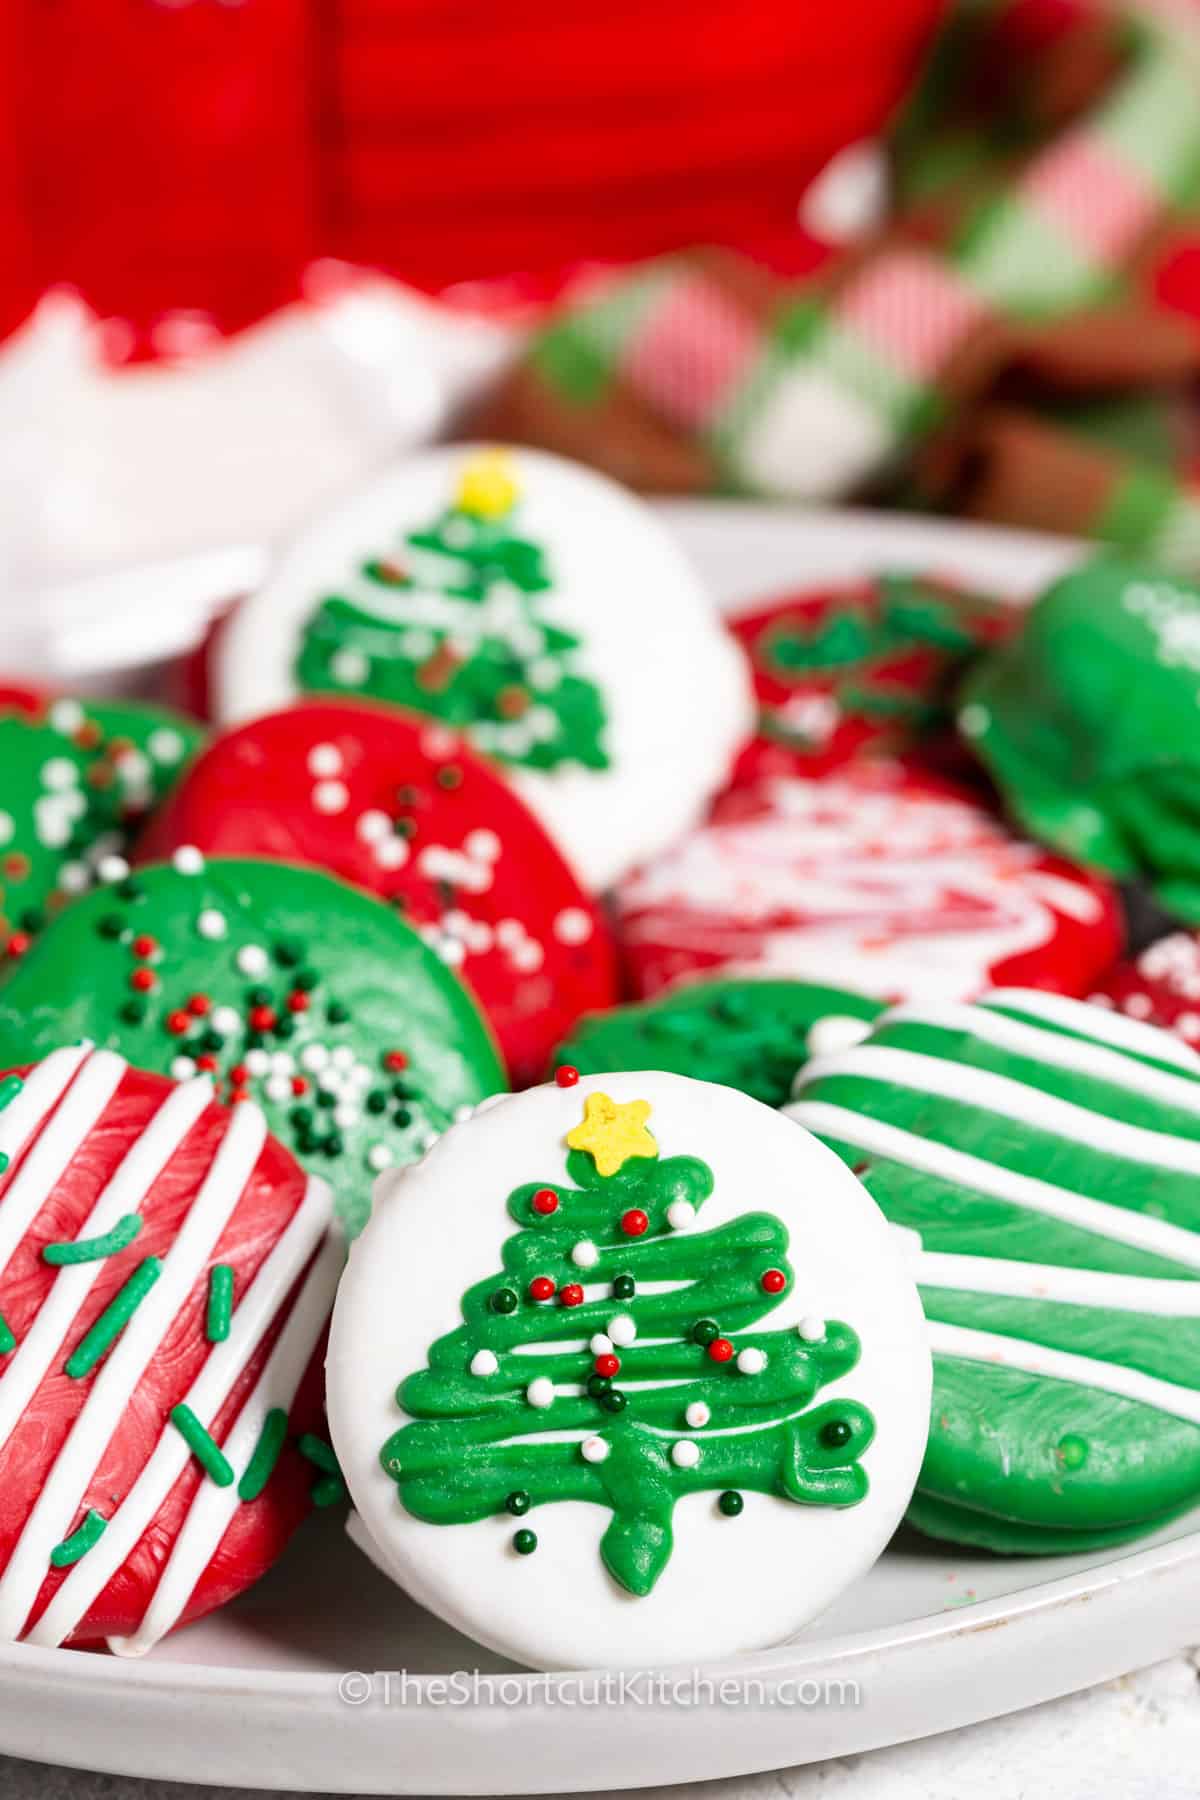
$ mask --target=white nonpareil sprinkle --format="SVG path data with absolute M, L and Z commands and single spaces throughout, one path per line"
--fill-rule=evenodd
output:
M 343 769 L 343 756 L 335 745 L 328 743 L 313 745 L 309 752 L 307 760 L 308 772 L 317 777 L 329 777 L 339 775 Z
M 470 1364 L 470 1371 L 474 1376 L 484 1377 L 494 1375 L 498 1370 L 498 1360 L 494 1352 L 486 1348 L 477 1351 L 472 1358 Z
M 548 1377 L 538 1376 L 526 1388 L 526 1400 L 532 1406 L 539 1409 L 550 1408 L 554 1399 L 554 1385 Z
M 685 1412 L 685 1420 L 688 1426 L 694 1429 L 698 1429 L 707 1425 L 711 1417 L 710 1407 L 704 1401 L 695 1401 L 688 1405 Z
M 581 1454 L 586 1462 L 595 1464 L 606 1460 L 610 1452 L 610 1446 L 604 1438 L 599 1436 L 590 1436 L 582 1441 L 580 1446 Z
M 595 1266 L 599 1259 L 599 1252 L 595 1244 L 588 1240 L 582 1240 L 572 1248 L 571 1257 L 574 1264 L 578 1267 L 584 1269 L 589 1269 Z
M 613 1317 L 608 1323 L 608 1335 L 615 1346 L 626 1347 L 633 1343 L 637 1334 L 636 1324 L 631 1316 L 626 1314 L 620 1314 Z
M 210 908 L 202 911 L 197 918 L 196 928 L 199 935 L 208 940 L 219 940 L 226 936 L 228 928 L 225 916 L 218 910 Z
M 124 858 L 116 855 L 109 855 L 102 858 L 97 865 L 97 875 L 102 882 L 109 884 L 126 879 L 130 872 L 130 866 Z
M 668 1224 L 675 1230 L 686 1230 L 695 1222 L 696 1210 L 693 1204 L 685 1200 L 678 1200 L 673 1202 L 668 1206 L 666 1215 Z
M 765 1354 L 761 1349 L 754 1347 L 747 1347 L 739 1352 L 737 1359 L 737 1367 L 743 1374 L 752 1375 L 760 1374 L 765 1368 L 767 1360 Z
M 814 1315 L 807 1315 L 802 1317 L 797 1326 L 797 1333 L 802 1340 L 809 1342 L 817 1342 L 824 1338 L 826 1329 L 824 1320 Z
M 595 1333 L 590 1340 L 590 1349 L 593 1355 L 597 1356 L 611 1354 L 614 1347 L 612 1339 L 605 1333 Z
M 387 1145 L 380 1143 L 372 1146 L 367 1154 L 367 1161 L 370 1168 L 378 1173 L 391 1166 L 393 1159 L 392 1152 Z
M 239 948 L 236 957 L 236 966 L 242 974 L 252 977 L 257 977 L 265 973 L 269 967 L 269 958 L 266 949 L 260 945 L 250 944 Z
M 236 1009 L 231 1006 L 218 1006 L 211 1015 L 209 1022 L 213 1030 L 223 1037 L 235 1035 L 240 1030 L 241 1018 Z
M 680 1439 L 672 1446 L 671 1457 L 674 1464 L 680 1468 L 689 1469 L 696 1467 L 700 1459 L 700 1447 L 690 1439 Z
M 172 855 L 172 864 L 177 872 L 186 875 L 195 875 L 201 873 L 205 866 L 205 860 L 201 851 L 195 846 L 188 845 L 179 847 Z
M 343 782 L 335 780 L 322 780 L 317 783 L 312 792 L 312 803 L 316 810 L 326 815 L 335 815 L 345 810 L 349 803 L 350 797 L 348 789 Z

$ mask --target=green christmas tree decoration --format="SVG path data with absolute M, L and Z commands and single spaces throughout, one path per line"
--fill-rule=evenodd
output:
M 600 1551 L 610 1575 L 632 1595 L 649 1595 L 671 1558 L 675 1504 L 685 1495 L 711 1491 L 717 1511 L 734 1520 L 746 1489 L 808 1505 L 851 1506 L 868 1491 L 861 1459 L 875 1432 L 868 1409 L 844 1398 L 813 1406 L 817 1391 L 855 1366 L 860 1344 L 850 1326 L 832 1321 L 769 1329 L 763 1321 L 794 1289 L 787 1228 L 774 1214 L 750 1211 L 705 1232 L 696 1221 L 715 1184 L 710 1166 L 690 1156 L 659 1159 L 642 1101 L 619 1104 L 593 1093 L 582 1125 L 568 1135 L 567 1183 L 526 1183 L 509 1194 L 506 1208 L 517 1229 L 502 1245 L 502 1268 L 463 1295 L 461 1323 L 431 1346 L 426 1367 L 402 1380 L 396 1397 L 411 1420 L 386 1441 L 380 1457 L 409 1513 L 430 1523 L 454 1525 L 574 1499 L 606 1507 L 612 1514 Z M 498 1292 L 518 1296 L 511 1311 L 495 1306 Z
M 356 693 L 429 714 L 468 732 L 476 746 L 503 762 L 544 772 L 572 764 L 595 770 L 608 767 L 605 706 L 599 689 L 574 666 L 582 640 L 547 617 L 542 604 L 554 585 L 542 547 L 518 535 L 519 491 L 501 453 L 489 453 L 467 465 L 452 503 L 429 525 L 407 533 L 392 553 L 366 561 L 346 592 L 324 596 L 304 627 L 295 670 L 302 691 Z

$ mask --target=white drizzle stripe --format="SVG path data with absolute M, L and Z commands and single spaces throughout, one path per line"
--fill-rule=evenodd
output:
M 23 1144 L 56 1106 L 52 1130 L 44 1131 L 24 1159 L 0 1203 L 0 1275 L 4 1272 L 35 1218 L 110 1101 L 125 1072 L 126 1064 L 111 1052 L 90 1053 L 89 1046 L 53 1054 L 30 1077 L 20 1095 L 0 1116 L 0 1120 L 17 1126 Z M 68 1089 L 68 1084 L 86 1061 L 78 1077 Z M 2 1139 L 7 1150 L 9 1140 L 6 1128 Z M 23 1109 L 19 1119 L 13 1118 L 19 1107 Z
M 344 1260 L 344 1246 L 337 1236 L 329 1236 L 309 1273 L 259 1379 L 221 1447 L 240 1477 L 251 1459 L 269 1411 L 277 1407 L 289 1412 L 329 1313 Z M 148 1609 L 137 1631 L 129 1637 L 108 1639 L 110 1649 L 121 1656 L 141 1656 L 176 1625 L 241 1504 L 236 1485 L 222 1489 L 206 1480 L 200 1486 L 162 1572 Z
M 211 1100 L 213 1087 L 207 1077 L 201 1077 L 173 1089 L 127 1153 L 76 1234 L 77 1239 L 104 1235 L 127 1213 L 140 1211 L 147 1195 Z M 6 1444 L 27 1405 L 50 1370 L 72 1324 L 105 1266 L 104 1260 L 62 1266 L 24 1339 L 0 1370 L 0 1450 Z
M 50 1551 L 67 1535 L 98 1463 L 159 1344 L 195 1284 L 246 1186 L 266 1139 L 266 1123 L 258 1108 L 246 1102 L 231 1113 L 228 1127 L 204 1181 L 163 1264 L 162 1271 L 101 1368 L 28 1517 L 0 1580 L 0 1642 L 18 1638 L 48 1570 Z
M 1177 1110 L 1200 1115 L 1200 1083 L 1156 1069 L 1123 1053 L 1066 1036 L 1057 1031 L 1017 1021 L 1002 1013 L 965 1005 L 927 1006 L 916 1004 L 897 1006 L 873 1027 L 904 1023 L 966 1033 L 994 1047 L 1031 1061 L 1120 1087 Z
M 310 1179 L 303 1201 L 235 1307 L 229 1337 L 214 1346 L 182 1401 L 206 1424 L 218 1415 L 227 1395 L 241 1375 L 291 1287 L 329 1227 L 332 1205 L 329 1188 L 320 1178 Z M 188 1463 L 190 1453 L 180 1434 L 169 1425 L 103 1534 L 87 1555 L 72 1567 L 27 1640 L 46 1647 L 56 1647 L 75 1630 L 96 1597 L 133 1550 Z
M 805 1100 L 785 1107 L 786 1114 L 819 1136 L 843 1142 L 955 1185 L 962 1186 L 1193 1268 L 1200 1269 L 1200 1235 L 1164 1221 L 1107 1202 L 1095 1200 L 1005 1168 L 827 1102 Z
M 921 1287 L 959 1290 L 1007 1297 L 1022 1301 L 1040 1301 L 1182 1318 L 1200 1318 L 1200 1282 L 1129 1275 L 966 1254 L 922 1252 L 908 1262 L 909 1271 Z
M 1060 1380 L 1136 1401 L 1200 1425 L 1200 1393 L 1125 1367 L 990 1332 L 930 1321 L 928 1326 L 929 1342 L 933 1354 L 993 1364 L 1033 1376 Z
M 824 1078 L 849 1077 L 893 1085 L 1005 1117 L 1102 1153 L 1168 1170 L 1200 1176 L 1200 1143 L 1110 1119 L 1099 1113 L 1029 1087 L 1015 1079 L 971 1068 L 949 1059 L 869 1045 L 809 1063 L 805 1087 Z
M 1067 1032 L 1085 1031 L 1089 1037 L 1106 1042 L 1116 1049 L 1153 1058 L 1159 1062 L 1173 1062 L 1200 1079 L 1200 1056 L 1172 1035 L 1157 1027 L 1102 1006 L 1090 1006 L 1039 990 L 1013 989 L 994 989 L 981 996 L 976 1005 L 990 1009 L 1009 1008 L 1040 1017 Z

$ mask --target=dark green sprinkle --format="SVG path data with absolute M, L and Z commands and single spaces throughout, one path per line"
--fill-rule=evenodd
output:
M 120 882 L 114 890 L 120 899 L 131 902 L 143 898 L 144 890 L 142 884 L 134 878 L 130 877 Z
M 333 1109 L 337 1104 L 337 1096 L 330 1091 L 322 1089 L 317 1093 L 316 1100 L 318 1107 L 325 1109 Z
M 399 804 L 403 806 L 413 806 L 417 804 L 421 797 L 419 788 L 411 784 L 404 784 L 397 788 L 396 797 Z
M 340 1025 L 349 1022 L 351 1016 L 349 1007 L 341 1002 L 334 1001 L 326 1008 L 326 1017 L 331 1024 Z
M 400 817 L 395 822 L 395 830 L 398 835 L 407 840 L 411 840 L 416 834 L 418 828 L 415 820 L 409 817 Z
M 96 1238 L 52 1243 L 45 1246 L 42 1252 L 43 1260 L 53 1266 L 65 1266 L 103 1259 L 125 1249 L 141 1231 L 143 1222 L 139 1214 L 127 1214 L 107 1233 Z
M 517 1517 L 524 1516 L 530 1509 L 532 1503 L 530 1494 L 524 1490 L 514 1490 L 507 1495 L 504 1503 L 507 1511 L 512 1515 Z
M 234 1471 L 218 1445 L 193 1412 L 184 1402 L 172 1408 L 170 1418 L 183 1437 L 190 1451 L 216 1485 L 225 1488 L 234 1484 Z
M 538 1542 L 536 1534 L 528 1528 L 522 1528 L 515 1533 L 512 1540 L 515 1551 L 522 1556 L 530 1555 L 536 1550 Z
M 319 985 L 319 977 L 316 971 L 310 967 L 298 969 L 292 978 L 292 985 L 294 989 L 301 992 L 310 993 Z
M 691 1335 L 692 1341 L 705 1348 L 720 1335 L 718 1323 L 710 1318 L 702 1318 L 696 1322 L 692 1328 Z
M 405 1129 L 411 1125 L 413 1116 L 411 1109 L 406 1106 L 402 1106 L 397 1108 L 393 1116 L 393 1121 L 398 1128 Z
M 107 1521 L 94 1510 L 89 1510 L 84 1520 L 75 1532 L 50 1552 L 50 1564 L 57 1569 L 67 1568 L 79 1561 L 97 1542 L 106 1528 Z
M 273 1473 L 286 1440 L 288 1420 L 286 1410 L 278 1406 L 268 1411 L 254 1450 L 238 1485 L 238 1497 L 244 1502 L 253 1501 L 262 1493 Z
M 301 1455 L 324 1473 L 340 1477 L 341 1471 L 336 1455 L 331 1445 L 314 1434 L 307 1431 L 298 1438 L 297 1447 Z
M 224 1048 L 224 1040 L 218 1032 L 207 1028 L 197 1040 L 197 1048 L 201 1051 L 207 1053 L 218 1053 Z
M 147 1003 L 139 999 L 130 999 L 123 1003 L 119 1011 L 119 1016 L 123 1022 L 134 1025 L 139 1025 L 145 1022 L 148 1010 Z
M 831 1448 L 840 1448 L 849 1443 L 853 1434 L 851 1426 L 844 1420 L 832 1420 L 820 1428 L 819 1436 L 822 1443 Z
M 347 1497 L 347 1491 L 344 1483 L 339 1476 L 325 1476 L 313 1486 L 310 1497 L 316 1508 L 324 1508 L 337 1503 Z
M 344 1140 L 341 1134 L 337 1132 L 331 1132 L 322 1142 L 321 1147 L 324 1155 L 330 1158 L 336 1158 L 344 1153 Z
M 610 1378 L 594 1373 L 588 1377 L 586 1385 L 587 1394 L 594 1399 L 598 1399 L 609 1390 L 611 1383 Z
M 727 1517 L 735 1517 L 741 1514 L 744 1508 L 744 1500 L 742 1494 L 735 1490 L 726 1490 L 720 1494 L 717 1504 L 720 1512 Z
M 6 1320 L 0 1313 L 0 1356 L 5 1356 L 11 1353 L 16 1346 L 16 1338 Z
M 281 939 L 273 947 L 273 955 L 276 962 L 282 966 L 289 968 L 294 967 L 302 962 L 304 953 L 304 945 L 296 939 Z
M 392 1082 L 391 1091 L 392 1095 L 396 1100 L 403 1101 L 412 1099 L 414 1091 L 411 1084 L 401 1079 Z
M 111 1346 L 160 1275 L 162 1264 L 158 1257 L 149 1257 L 142 1262 L 95 1321 L 66 1362 L 65 1373 L 76 1380 L 88 1375 Z
M 248 989 L 246 995 L 247 1004 L 253 1006 L 266 1006 L 272 1004 L 273 998 L 271 989 L 260 984 L 256 984 Z
M 636 1291 L 636 1284 L 634 1278 L 628 1274 L 623 1274 L 616 1277 L 612 1284 L 612 1293 L 614 1298 L 624 1300 L 632 1298 Z
M 297 1026 L 296 1019 L 289 1013 L 285 1013 L 277 1020 L 274 1030 L 277 1037 L 283 1039 L 291 1038 L 295 1033 Z
M 299 1129 L 304 1130 L 311 1128 L 313 1121 L 313 1114 L 311 1108 L 304 1106 L 298 1106 L 291 1109 L 289 1113 L 290 1122 Z
M 256 1030 L 247 1031 L 245 1039 L 245 1045 L 247 1049 L 254 1049 L 263 1047 L 266 1043 L 266 1036 L 263 1032 Z
M 38 908 L 32 907 L 23 910 L 19 916 L 19 926 L 24 932 L 32 934 L 39 932 L 44 928 L 46 917 L 45 912 Z
M 226 1264 L 217 1264 L 210 1269 L 209 1276 L 206 1319 L 206 1335 L 210 1342 L 221 1342 L 228 1338 L 231 1326 L 234 1285 L 234 1273 L 232 1267 Z
M 439 786 L 447 790 L 453 790 L 460 786 L 463 778 L 461 768 L 453 764 L 445 764 L 437 770 L 435 778 Z
M 387 1094 L 379 1090 L 373 1090 L 367 1095 L 365 1103 L 366 1110 L 373 1115 L 379 1115 L 386 1111 L 389 1103 Z
M 622 1392 L 616 1389 L 611 1388 L 599 1398 L 599 1403 L 603 1409 L 611 1413 L 618 1413 L 624 1410 L 628 1403 L 627 1396 Z
M 123 916 L 116 914 L 105 914 L 99 920 L 96 927 L 97 933 L 102 937 L 109 940 L 115 940 L 121 937 L 126 928 Z
M 488 1307 L 491 1312 L 503 1315 L 510 1314 L 516 1310 L 518 1303 L 518 1295 L 511 1287 L 502 1287 L 493 1291 L 488 1300 Z

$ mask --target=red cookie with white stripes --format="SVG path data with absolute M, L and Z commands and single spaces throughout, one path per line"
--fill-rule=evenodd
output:
M 637 993 L 649 996 L 681 979 L 722 973 L 784 977 L 833 985 L 884 999 L 969 999 L 997 981 L 1077 995 L 1086 993 L 1120 950 L 1123 925 L 1116 892 L 1107 883 L 1013 835 L 969 793 L 956 785 L 915 774 L 897 762 L 859 763 L 821 781 L 781 777 L 731 792 L 719 803 L 709 824 L 622 883 L 617 894 L 618 927 Z
M 613 1005 L 617 997 L 615 952 L 605 923 L 546 832 L 502 776 L 442 725 L 375 705 L 313 702 L 278 711 L 219 737 L 195 763 L 141 843 L 142 858 L 165 859 L 181 846 L 192 844 L 208 855 L 266 857 L 321 866 L 391 902 L 474 991 L 495 1032 L 516 1083 L 538 1079 L 553 1047 L 582 1013 Z
M 140 1655 L 168 1631 L 232 1599 L 270 1567 L 315 1497 L 334 1498 L 341 1486 L 324 1471 L 331 1453 L 316 1433 L 323 1401 L 319 1351 L 343 1257 L 326 1183 L 307 1175 L 271 1136 L 257 1106 L 221 1107 L 205 1076 L 179 1083 L 130 1068 L 118 1055 L 83 1044 L 54 1051 L 34 1067 L 0 1077 L 0 1639 L 48 1646 L 104 1643 L 120 1654 Z
M 1179 929 L 1146 946 L 1135 958 L 1125 959 L 1114 964 L 1089 998 L 1119 1011 L 1131 1018 L 1171 1030 L 1193 1049 L 1200 1049 L 1200 933 Z

